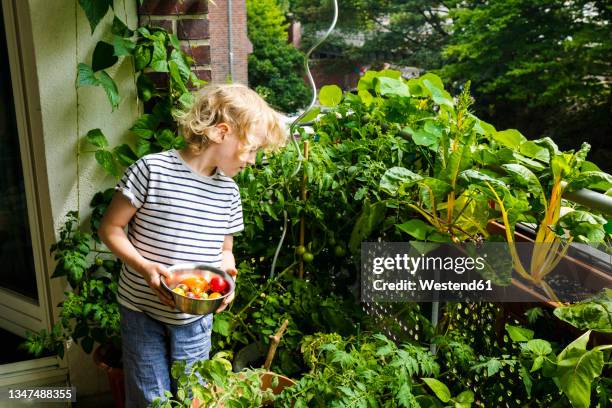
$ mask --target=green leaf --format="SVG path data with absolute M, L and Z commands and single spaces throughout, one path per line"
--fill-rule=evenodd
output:
M 116 57 L 132 55 L 136 45 L 132 40 L 115 35 L 113 38 L 113 53 Z
M 300 123 L 313 121 L 313 120 L 317 118 L 320 113 L 320 107 L 314 107 L 309 111 L 307 112 L 305 116 L 300 119 Z
M 349 247 L 354 254 L 360 249 L 361 242 L 372 233 L 377 226 L 384 220 L 384 216 L 386 212 L 386 201 L 379 201 L 372 205 L 366 202 L 364 204 L 362 212 L 356 221 L 350 237 Z
M 546 356 L 552 352 L 552 348 L 549 342 L 541 339 L 532 339 L 521 345 L 524 351 L 528 351 L 538 356 Z
M 115 158 L 117 162 L 124 166 L 129 166 L 135 162 L 139 158 L 136 154 L 131 148 L 128 144 L 123 144 L 118 146 L 113 149 L 113 153 L 115 154 Z
M 110 174 L 117 177 L 121 175 L 115 161 L 113 155 L 110 151 L 104 150 L 97 150 L 95 153 L 95 158 L 98 163 Z
M 170 74 L 171 79 L 172 79 L 174 84 L 182 94 L 188 92 L 187 88 L 181 77 L 179 69 L 177 64 L 176 61 L 172 60 L 168 62 L 168 67 Z
M 533 330 L 517 326 L 513 326 L 506 323 L 505 328 L 513 342 L 526 342 L 532 339 L 534 334 Z
M 147 46 L 143 45 L 137 45 L 135 49 L 134 55 L 135 63 L 135 70 L 140 71 L 147 67 L 151 61 L 152 55 L 151 49 Z
M 379 184 L 380 189 L 385 191 L 394 196 L 403 185 L 403 188 L 423 178 L 422 176 L 402 167 L 392 167 L 385 172 Z
M 112 66 L 118 61 L 118 57 L 114 55 L 114 47 L 110 44 L 103 41 L 99 41 L 96 45 L 93 53 L 92 62 L 92 68 L 94 72 L 97 72 Z
M 138 76 L 137 83 L 138 96 L 145 102 L 149 101 L 156 93 L 155 86 L 153 82 L 148 76 L 142 73 Z M 182 101 L 179 97 L 179 102 L 183 102 Z
M 471 390 L 467 390 L 462 392 L 454 399 L 458 402 L 461 403 L 465 403 L 469 404 L 474 402 L 474 394 Z
M 342 99 L 342 92 L 341 88 L 335 85 L 326 85 L 321 88 L 319 95 L 319 100 L 322 106 L 333 107 L 338 105 Z
M 446 91 L 441 87 L 437 86 L 428 79 L 423 79 L 422 82 L 426 89 L 430 91 L 432 98 L 436 104 L 441 105 L 447 106 L 453 109 L 454 103 L 452 96 Z
M 449 402 L 451 398 L 451 394 L 448 388 L 445 384 L 438 380 L 434 378 L 421 378 L 429 387 L 441 401 L 445 403 Z
M 77 86 L 97 86 L 100 82 L 96 77 L 92 69 L 88 65 L 83 63 L 79 63 L 77 70 Z
M 606 173 L 598 171 L 587 171 L 581 173 L 569 183 L 566 189 L 568 191 L 574 191 L 583 188 L 588 188 L 600 190 L 605 191 L 612 188 L 612 176 Z
M 395 95 L 403 97 L 407 97 L 411 95 L 410 94 L 407 84 L 401 79 L 390 78 L 386 77 L 378 77 L 373 80 L 375 90 L 378 94 L 383 95 Z
M 527 142 L 527 140 L 518 130 L 514 129 L 509 129 L 503 131 L 497 132 L 492 135 L 493 139 L 504 146 L 508 147 L 519 152 L 521 144 Z
M 537 197 L 542 197 L 545 201 L 543 189 L 536 175 L 530 170 L 524 166 L 520 164 L 510 163 L 512 164 L 503 164 L 501 167 L 505 169 L 514 181 L 520 186 L 526 187 L 533 195 Z
M 366 106 L 371 106 L 369 105 L 373 102 L 374 98 L 370 92 L 364 89 L 360 89 L 359 91 L 358 89 L 358 95 L 361 100 Z
M 94 32 L 96 27 L 100 21 L 106 14 L 109 8 L 113 8 L 113 0 L 79 0 L 79 4 L 85 13 L 90 25 L 92 35 Z
M 109 144 L 106 137 L 105 136 L 100 129 L 96 128 L 89 131 L 86 136 L 88 142 L 93 145 L 102 149 L 108 146 Z
M 143 138 L 148 139 L 152 137 L 155 132 L 155 130 L 159 124 L 159 120 L 156 115 L 148 114 L 142 114 L 136 121 L 130 130 L 137 135 Z
M 407 126 L 403 131 L 410 133 L 415 144 L 422 146 L 426 146 L 430 148 L 435 151 L 438 147 L 438 143 L 441 136 L 429 132 L 423 129 L 414 130 Z
M 150 65 L 151 69 L 156 72 L 168 72 L 167 52 L 164 41 L 157 40 L 152 43 L 154 47 Z
M 612 289 L 605 289 L 593 298 L 582 301 L 572 305 L 556 308 L 554 311 L 555 316 L 581 330 L 592 330 L 607 333 L 612 333 Z
M 548 150 L 546 147 L 540 146 L 533 141 L 526 141 L 520 145 L 520 153 L 532 159 L 539 160 L 548 163 L 550 160 L 550 155 Z
M 604 364 L 603 353 L 597 349 L 586 351 L 586 347 L 590 334 L 589 330 L 565 348 L 559 355 L 557 359 L 557 376 L 560 388 L 568 398 L 574 407 L 586 408 L 590 407 L 591 385 L 593 380 L 601 375 Z
M 115 15 L 113 21 L 111 29 L 112 34 L 122 37 L 130 37 L 132 36 L 134 32 L 128 28 L 126 24 L 119 18 Z
M 174 133 L 169 129 L 163 129 L 157 136 L 156 138 L 161 147 L 166 150 L 171 148 L 175 137 Z
M 176 63 L 180 76 L 180 77 L 184 83 L 188 82 L 190 77 L 191 71 L 187 62 L 184 56 L 180 51 L 175 49 L 171 53 L 170 60 Z
M 412 219 L 400 224 L 396 225 L 396 228 L 412 236 L 420 241 L 425 241 L 429 234 L 436 231 L 435 228 L 420 219 Z
M 120 100 L 117 87 L 114 81 L 105 71 L 100 71 L 99 78 L 100 84 L 104 89 L 111 104 L 113 111 L 118 107 Z
M 453 190 L 452 186 L 444 181 L 431 177 L 426 177 L 421 180 L 418 183 L 420 187 L 420 196 L 422 201 L 429 209 L 433 208 L 434 199 L 435 201 L 436 207 L 444 201 L 449 192 Z M 431 195 L 433 192 L 433 198 Z
M 558 225 L 562 228 L 568 230 L 570 235 L 576 238 L 580 242 L 595 244 L 602 242 L 604 239 L 606 234 L 603 226 L 607 223 L 606 219 L 598 215 L 590 213 L 586 211 L 577 210 L 573 210 L 561 217 L 558 221 Z

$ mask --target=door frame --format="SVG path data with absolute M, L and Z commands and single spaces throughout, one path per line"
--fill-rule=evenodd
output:
M 16 0 L 0 0 L 4 18 L 11 78 L 24 181 L 38 296 L 38 304 L 24 296 L 8 290 L 0 288 L 0 327 L 24 337 L 26 331 L 50 330 L 57 314 L 56 305 L 63 296 L 62 282 L 52 282 L 50 277 L 54 262 L 48 251 L 55 238 L 46 162 L 42 116 L 32 28 L 28 1 Z M 0 386 L 12 383 L 21 384 L 30 380 L 44 382 L 44 378 L 55 379 L 67 376 L 67 362 L 56 356 L 24 361 L 10 364 L 0 365 Z

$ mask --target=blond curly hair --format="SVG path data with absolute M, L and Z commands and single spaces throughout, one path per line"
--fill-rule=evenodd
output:
M 257 146 L 267 152 L 273 152 L 284 146 L 287 140 L 287 133 L 279 114 L 270 107 L 261 96 L 243 84 L 210 84 L 199 90 L 195 95 L 195 101 L 189 110 L 174 114 L 181 132 L 191 150 L 197 154 L 204 150 L 210 143 L 218 140 L 216 134 L 216 125 L 220 123 L 226 123 L 236 130 L 239 137 L 242 142 L 242 150 L 246 152 Z M 257 142 L 248 132 L 255 123 L 263 125 L 266 130 L 266 137 L 261 145 L 255 146 Z

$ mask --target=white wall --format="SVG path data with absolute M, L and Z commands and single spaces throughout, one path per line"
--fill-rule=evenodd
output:
M 91 58 L 96 42 L 102 39 L 112 43 L 110 28 L 112 21 L 112 12 L 108 13 L 92 35 L 86 16 L 76 1 L 58 0 L 29 0 L 39 87 L 44 140 L 38 142 L 44 143 L 53 222 L 56 236 L 67 212 L 79 209 L 84 225 L 88 225 L 90 212 L 89 202 L 96 192 L 113 186 L 117 180 L 107 175 L 95 161 L 93 154 L 85 152 L 93 149 L 82 142 L 89 129 L 100 128 L 109 139 L 111 147 L 126 141 L 134 146 L 135 137 L 127 133 L 138 113 L 132 62 L 128 59 L 122 60 L 108 71 L 117 84 L 122 100 L 118 110 L 112 113 L 110 104 L 103 89 L 98 87 L 75 88 L 77 65 L 80 61 L 91 65 Z M 71 347 L 67 355 L 71 382 L 76 386 L 79 395 L 95 394 L 106 390 L 108 386 L 104 373 L 96 368 L 90 355 L 84 354 L 79 347 Z M 115 0 L 115 12 L 123 20 L 132 28 L 137 26 L 136 0 Z M 54 295 L 61 298 L 61 290 Z M 53 299 L 54 306 L 60 300 Z

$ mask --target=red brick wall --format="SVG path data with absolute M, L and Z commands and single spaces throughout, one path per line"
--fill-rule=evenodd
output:
M 213 82 L 226 82 L 230 76 L 228 42 L 229 44 L 228 27 L 228 0 L 215 0 L 215 4 L 209 4 L 210 38 L 211 54 L 212 78 Z M 234 75 L 233 82 L 248 84 L 248 54 L 252 52 L 252 45 L 247 36 L 247 27 L 246 4 L 245 0 L 232 0 L 232 17 L 233 69 Z
M 215 0 L 214 3 L 207 0 L 145 0 L 138 10 L 140 23 L 160 26 L 177 35 L 184 51 L 194 57 L 195 65 L 192 70 L 201 79 L 214 82 L 225 82 L 230 75 L 228 47 L 227 0 Z M 245 0 L 233 0 L 233 16 L 234 82 L 248 83 L 247 61 L 248 55 L 252 50 L 251 44 L 247 37 L 246 14 Z M 160 75 L 152 74 L 153 79 L 160 83 Z

